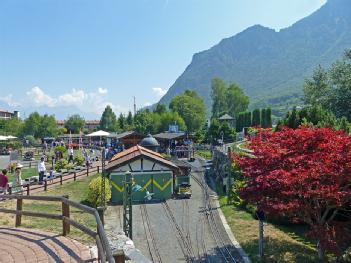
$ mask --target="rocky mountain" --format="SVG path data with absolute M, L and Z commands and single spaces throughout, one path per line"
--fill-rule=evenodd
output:
M 211 80 L 215 77 L 219 77 L 229 82 L 233 81 L 240 85 L 250 97 L 251 108 L 269 105 L 273 105 L 273 113 L 280 116 L 289 106 L 301 103 L 302 85 L 305 78 L 309 76 L 317 65 L 328 66 L 343 55 L 344 50 L 351 47 L 351 0 L 329 0 L 326 4 L 309 16 L 297 22 L 290 27 L 278 31 L 258 25 L 253 26 L 234 36 L 223 40 L 214 47 L 194 55 L 191 63 L 171 87 L 167 93 L 159 102 L 167 104 L 173 97 L 187 89 L 195 90 L 203 97 L 207 105 L 211 106 L 210 91 Z

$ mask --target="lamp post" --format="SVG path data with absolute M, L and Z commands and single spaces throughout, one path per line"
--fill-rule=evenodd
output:
M 133 200 L 132 197 L 132 193 L 135 192 L 141 191 L 142 187 L 141 186 L 134 183 L 134 179 L 132 173 L 128 171 L 125 175 L 124 187 L 123 198 L 123 230 L 125 233 L 125 235 L 132 239 L 132 220 L 133 222 L 132 213 L 132 204 Z
M 224 133 L 222 130 L 220 134 L 221 136 L 222 148 L 224 151 Z

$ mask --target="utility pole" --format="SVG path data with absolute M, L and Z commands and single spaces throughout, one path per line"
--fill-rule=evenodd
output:
M 102 206 L 104 210 L 106 206 L 106 192 L 105 185 L 106 181 L 105 172 L 105 148 L 103 148 L 102 151 L 102 159 L 101 157 L 102 163 L 101 162 L 102 167 L 102 171 L 101 175 L 102 177 L 101 192 L 102 198 L 101 202 L 101 206 Z
M 134 117 L 136 114 L 136 100 L 135 96 L 133 96 L 134 102 Z
M 129 171 L 125 175 L 124 187 L 123 198 L 123 210 L 124 208 L 123 217 L 123 229 L 125 233 L 125 235 L 132 239 L 132 186 L 133 182 L 132 175 Z

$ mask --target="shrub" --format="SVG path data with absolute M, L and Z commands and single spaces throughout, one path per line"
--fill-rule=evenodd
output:
M 75 162 L 77 166 L 82 166 L 85 162 L 85 158 L 83 156 L 79 155 L 78 155 L 74 157 L 74 164 Z
M 67 151 L 66 147 L 62 146 L 56 146 L 54 150 L 55 152 L 60 151 L 62 154 L 63 156 Z
M 66 168 L 68 164 L 67 160 L 65 159 L 60 159 L 62 160 L 58 160 L 55 164 L 55 170 L 60 171 L 63 169 L 67 169 Z
M 94 207 L 95 207 L 99 206 L 102 202 L 101 188 L 102 180 L 101 176 L 99 176 L 91 181 L 89 185 L 87 201 Z M 108 179 L 106 177 L 105 184 L 105 200 L 108 201 L 111 199 L 111 189 L 110 184 Z

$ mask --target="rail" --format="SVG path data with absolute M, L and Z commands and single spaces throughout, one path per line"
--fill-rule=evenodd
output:
M 97 210 L 88 206 L 69 200 L 68 196 L 34 196 L 12 195 L 1 195 L 1 198 L 6 199 L 16 199 L 17 203 L 16 209 L 12 209 L 0 208 L 0 212 L 5 213 L 16 214 L 15 225 L 17 228 L 21 225 L 22 216 L 27 216 L 51 219 L 58 220 L 62 220 L 62 235 L 65 236 L 70 233 L 70 226 L 75 227 L 91 237 L 95 240 L 98 251 L 98 261 L 104 263 L 104 262 L 115 263 L 115 259 L 113 255 L 101 220 Z M 52 214 L 41 212 L 23 211 L 23 200 L 32 200 L 41 201 L 58 202 L 62 202 L 62 214 Z M 93 231 L 86 226 L 70 218 L 70 206 L 92 215 L 94 217 L 97 225 L 97 230 Z

